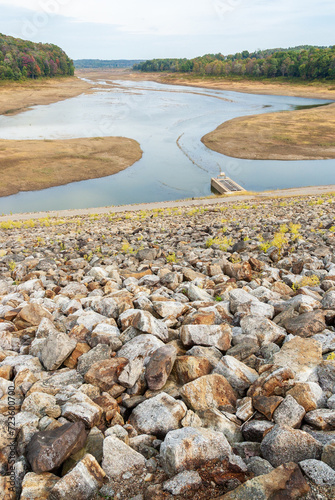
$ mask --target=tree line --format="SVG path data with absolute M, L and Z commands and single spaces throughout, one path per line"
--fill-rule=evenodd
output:
M 130 68 L 137 64 L 143 62 L 143 60 L 110 60 L 88 59 L 79 59 L 74 61 L 75 68 L 82 69 L 101 69 L 106 68 L 104 69 L 119 68 Z
M 62 49 L 55 45 L 49 44 L 36 43 L 0 34 L 0 80 L 20 80 L 30 78 L 53 77 L 61 75 L 74 75 L 74 67 L 73 62 Z
M 274 49 L 260 50 L 250 53 L 246 50 L 240 53 L 226 56 L 220 53 L 216 54 L 209 54 L 191 59 L 153 59 L 134 65 L 133 69 L 145 72 L 173 72 L 192 73 L 197 75 L 234 76 L 240 76 L 274 78 L 278 77 L 299 78 L 304 80 L 325 79 L 335 79 L 335 45 L 331 47 L 299 46 L 286 49 Z

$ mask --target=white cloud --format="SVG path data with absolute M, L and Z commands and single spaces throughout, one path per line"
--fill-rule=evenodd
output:
M 279 26 L 278 24 L 313 16 L 323 10 L 327 14 L 335 13 L 335 2 L 331 0 L 169 0 L 164 2 L 155 0 L 100 0 L 90 1 L 78 0 L 0 0 L 0 4 L 6 4 L 32 10 L 65 16 L 79 22 L 110 24 L 116 26 L 121 31 L 133 34 L 173 35 L 222 34 L 232 30 L 239 30 L 246 26 L 269 27 L 269 25 Z

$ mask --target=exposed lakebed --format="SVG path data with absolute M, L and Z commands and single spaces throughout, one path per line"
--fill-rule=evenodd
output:
M 129 168 L 113 176 L 79 182 L 33 192 L 24 192 L 0 199 L 0 213 L 96 207 L 110 205 L 179 199 L 210 195 L 210 178 L 223 171 L 248 190 L 262 190 L 334 183 L 335 160 L 291 161 L 239 160 L 227 157 L 210 150 L 201 143 L 201 137 L 225 121 L 240 116 L 293 109 L 297 106 L 321 104 L 329 101 L 280 96 L 255 95 L 232 92 L 166 85 L 150 82 L 107 81 L 96 93 L 81 96 L 45 106 L 37 106 L 26 112 L 12 117 L 0 116 L 0 139 L 30 140 L 83 138 L 88 137 L 123 136 L 138 140 L 143 151 L 142 159 Z

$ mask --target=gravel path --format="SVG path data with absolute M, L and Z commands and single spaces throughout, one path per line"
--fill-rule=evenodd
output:
M 335 185 L 330 185 L 326 186 L 314 186 L 297 188 L 285 189 L 274 191 L 270 191 L 255 193 L 248 193 L 241 195 L 226 196 L 198 199 L 190 199 L 175 201 L 167 201 L 127 205 L 100 207 L 96 208 L 63 210 L 16 214 L 6 215 L 0 216 L 0 221 L 12 220 L 14 221 L 19 220 L 36 219 L 46 217 L 71 217 L 84 215 L 97 214 L 129 212 L 134 212 L 144 210 L 150 210 L 162 208 L 184 207 L 193 206 L 205 206 L 214 205 L 218 203 L 225 203 L 244 200 L 284 197 L 320 195 L 335 192 Z

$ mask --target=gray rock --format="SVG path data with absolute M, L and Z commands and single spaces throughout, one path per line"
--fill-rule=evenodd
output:
M 324 296 L 321 303 L 324 309 L 335 309 L 335 290 L 329 290 Z
M 206 429 L 189 427 L 169 432 L 161 446 L 160 453 L 163 468 L 168 475 L 173 475 L 186 469 L 192 469 L 192 467 L 197 467 L 201 464 L 213 459 L 229 459 L 231 452 L 231 448 L 227 440 L 223 434 Z
M 143 472 L 145 465 L 145 460 L 144 456 L 134 450 L 115 436 L 109 436 L 105 438 L 103 448 L 103 456 L 102 467 L 111 481 L 112 480 L 120 480 L 123 475 L 128 472 L 135 472 L 133 471 Z
M 182 342 L 186 347 L 190 347 L 194 345 L 211 346 L 223 351 L 227 351 L 231 345 L 232 334 L 230 325 L 226 324 L 220 325 L 186 325 L 181 327 L 180 336 Z
M 328 485 L 335 486 L 335 471 L 325 463 L 321 461 L 313 459 L 308 459 L 300 462 L 299 461 L 299 465 L 303 471 L 306 476 L 310 479 L 316 484 L 321 486 L 324 485 Z
M 168 480 L 163 483 L 163 490 L 167 491 L 173 495 L 181 495 L 199 489 L 202 484 L 202 480 L 198 472 L 194 471 L 185 471 L 181 472 L 174 477 Z
M 261 442 L 266 432 L 273 428 L 274 425 L 273 422 L 269 422 L 268 420 L 250 420 L 243 425 L 242 429 L 243 437 L 246 441 L 255 442 Z
M 213 302 L 214 300 L 212 296 L 210 295 L 204 290 L 192 283 L 190 283 L 187 288 L 187 294 L 189 298 L 190 301 L 196 301 Z
M 210 429 L 214 431 L 223 433 L 232 447 L 236 442 L 240 442 L 243 440 L 239 420 L 232 414 L 225 412 L 221 412 L 216 409 L 212 409 L 202 412 L 197 413 L 201 419 L 202 427 Z
M 331 409 L 318 409 L 308 412 L 305 416 L 305 422 L 310 425 L 318 429 L 323 430 L 335 430 L 335 410 Z
M 167 327 L 163 321 L 158 320 L 147 311 L 139 311 L 133 319 L 132 326 L 144 333 L 147 333 L 153 335 L 164 342 L 168 340 L 169 336 Z
M 332 441 L 324 446 L 321 458 L 322 461 L 328 465 L 333 469 L 335 469 L 335 438 L 334 441 Z
M 287 462 L 298 462 L 309 459 L 317 459 L 321 457 L 322 445 L 311 436 L 303 431 L 290 428 L 285 426 L 275 425 L 265 436 L 261 444 L 261 452 L 263 457 L 267 460 L 275 467 Z
M 71 497 L 82 500 L 91 500 L 95 494 L 103 485 L 106 480 L 106 475 L 94 457 L 90 454 L 86 454 L 83 459 L 78 462 L 73 469 L 60 479 L 50 492 L 50 500 L 65 500 Z
M 270 473 L 274 469 L 270 463 L 266 460 L 261 458 L 262 457 L 252 457 L 247 460 L 247 463 L 248 471 L 253 473 L 256 477 L 259 476 Z
M 182 402 L 176 400 L 167 394 L 163 392 L 139 405 L 133 410 L 128 422 L 141 434 L 151 434 L 157 436 L 158 438 L 162 438 L 170 431 L 181 427 L 181 421 L 185 416 L 187 409 L 186 405 Z
M 81 355 L 78 361 L 77 367 L 77 371 L 83 376 L 88 372 L 92 365 L 98 362 L 110 359 L 111 355 L 111 347 L 105 344 L 100 344 L 95 347 L 86 353 Z
M 272 319 L 274 315 L 274 306 L 261 302 L 255 297 L 244 290 L 240 289 L 236 289 L 229 292 L 230 302 L 230 307 L 233 314 L 239 313 L 243 315 L 253 315 L 262 316 L 267 318 Z
M 228 355 L 224 355 L 218 363 L 212 373 L 217 373 L 224 376 L 228 381 L 234 390 L 241 396 L 243 396 L 245 391 L 250 387 L 250 385 L 258 379 L 258 374 L 255 370 L 233 357 Z
M 242 329 L 243 334 L 257 337 L 258 341 L 261 345 L 266 345 L 270 343 L 274 343 L 281 342 L 286 337 L 286 333 L 285 329 L 277 325 L 272 321 L 265 317 L 260 319 L 259 315 L 248 315 L 243 317 L 240 324 Z
M 85 424 L 86 427 L 91 428 L 99 424 L 102 416 L 102 408 L 98 405 L 93 402 L 90 398 L 81 392 L 76 392 L 62 407 L 62 416 L 72 422 L 81 421 Z
M 299 405 L 295 399 L 291 396 L 287 395 L 280 405 L 277 408 L 274 412 L 273 417 L 276 424 L 285 425 L 289 427 L 295 428 L 299 428 L 304 417 L 306 412 L 303 406 Z
M 49 372 L 58 368 L 70 355 L 75 348 L 77 343 L 74 339 L 69 338 L 66 334 L 60 332 L 50 334 L 43 342 L 39 356 L 40 361 Z

